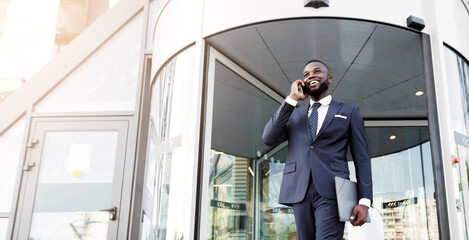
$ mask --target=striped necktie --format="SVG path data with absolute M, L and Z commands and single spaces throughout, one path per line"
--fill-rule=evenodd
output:
M 318 108 L 322 105 L 319 103 L 314 103 L 312 109 L 312 111 L 308 119 L 309 119 L 310 128 L 312 139 L 312 141 L 314 141 L 316 137 L 317 130 L 318 124 Z

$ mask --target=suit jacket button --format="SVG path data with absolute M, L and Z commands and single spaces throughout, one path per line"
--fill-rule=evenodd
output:
M 314 149 L 314 146 L 312 145 L 309 147 L 312 149 Z

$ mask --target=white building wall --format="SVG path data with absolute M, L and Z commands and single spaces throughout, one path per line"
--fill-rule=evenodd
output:
M 450 1 L 437 1 L 436 21 L 438 26 L 432 34 L 438 34 L 442 42 L 446 43 L 453 47 L 467 59 L 469 59 L 469 12 L 466 8 L 461 0 L 454 0 Z
M 183 48 L 196 41 L 197 37 L 201 34 L 198 30 L 200 25 L 200 12 L 194 11 L 197 7 L 197 1 L 192 1 L 170 0 L 165 3 L 155 25 L 155 29 L 153 39 L 154 43 L 152 67 L 152 78 L 155 76 L 156 72 L 170 57 Z
M 210 35 L 227 29 L 248 24 L 262 21 L 301 17 L 328 17 L 351 18 L 376 21 L 398 25 L 402 26 L 406 26 L 406 20 L 409 15 L 413 15 L 422 18 L 427 18 L 426 1 L 422 0 L 410 1 L 401 0 L 393 1 L 380 1 L 366 0 L 346 1 L 330 0 L 330 6 L 317 9 L 309 7 L 304 7 L 303 1 L 263 0 L 257 1 L 241 0 L 237 1 L 223 0 L 206 0 L 204 11 L 204 36 Z
M 303 1 L 261 0 L 254 1 L 246 0 L 233 1 L 229 0 L 208 0 L 198 1 L 203 5 L 202 26 L 199 25 L 201 14 L 193 10 L 198 8 L 196 1 L 167 0 L 159 14 L 154 30 L 153 39 L 154 43 L 152 73 L 153 77 L 165 61 L 183 48 L 197 40 L 197 36 L 206 37 L 227 30 L 249 24 L 288 18 L 317 17 L 331 17 L 360 19 L 381 22 L 406 27 L 406 18 L 411 15 L 428 20 L 428 9 L 427 2 L 423 0 L 409 1 L 402 0 L 394 1 L 376 1 L 370 0 L 342 1 L 330 0 L 330 6 L 317 9 L 304 7 Z M 195 31 L 200 28 L 202 33 Z M 424 28 L 423 32 L 428 31 Z

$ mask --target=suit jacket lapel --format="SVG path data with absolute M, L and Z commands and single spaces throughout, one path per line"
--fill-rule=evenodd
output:
M 342 104 L 332 100 L 329 106 L 328 111 L 326 115 L 325 119 L 317 135 L 316 139 L 318 139 L 331 122 L 342 106 Z

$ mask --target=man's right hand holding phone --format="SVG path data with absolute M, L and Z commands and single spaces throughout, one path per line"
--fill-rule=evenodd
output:
M 297 80 L 293 82 L 291 86 L 291 89 L 289 97 L 295 101 L 302 100 L 306 99 L 308 97 L 308 93 L 304 93 L 302 89 L 303 87 L 307 87 L 306 86 L 303 80 Z

